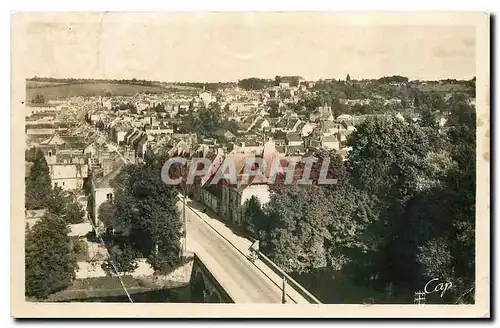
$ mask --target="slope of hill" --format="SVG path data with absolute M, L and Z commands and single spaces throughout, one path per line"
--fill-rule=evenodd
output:
M 37 95 L 42 95 L 45 100 L 53 100 L 76 96 L 131 96 L 140 93 L 156 93 L 179 92 L 194 92 L 200 90 L 197 88 L 184 86 L 168 85 L 164 87 L 162 86 L 147 86 L 136 84 L 129 84 L 102 82 L 94 83 L 55 84 L 51 84 L 47 85 L 46 82 L 40 82 L 28 81 L 26 88 L 26 96 L 27 100 L 33 99 Z

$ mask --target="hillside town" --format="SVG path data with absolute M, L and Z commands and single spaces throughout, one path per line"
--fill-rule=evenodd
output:
M 116 224 L 110 227 L 101 216 L 104 207 L 115 200 L 116 186 L 114 181 L 127 166 L 148 162 L 148 153 L 170 157 L 181 156 L 189 162 L 202 158 L 209 159 L 212 164 L 204 175 L 196 178 L 193 184 L 181 184 L 177 187 L 180 193 L 201 205 L 204 212 L 211 213 L 229 226 L 243 230 L 249 227 L 249 202 L 257 202 L 261 209 L 274 198 L 273 186 L 253 180 L 244 179 L 243 167 L 248 158 L 279 159 L 285 165 L 290 158 L 301 160 L 320 153 L 333 154 L 347 167 L 356 142 L 367 142 L 354 136 L 361 125 L 379 118 L 397 120 L 398 124 L 432 127 L 436 134 L 446 133 L 453 105 L 459 97 L 470 106 L 475 106 L 474 79 L 470 81 L 445 80 L 435 81 L 412 81 L 400 76 L 369 80 L 358 80 L 347 75 L 345 79 L 309 81 L 297 76 L 278 76 L 274 79 L 248 78 L 238 82 L 211 86 L 207 83 L 198 88 L 191 88 L 177 92 L 170 90 L 160 93 L 139 93 L 132 95 L 114 95 L 110 92 L 86 96 L 51 99 L 41 94 L 27 100 L 25 132 L 26 136 L 26 179 L 30 179 L 36 151 L 41 151 L 48 167 L 51 186 L 67 196 L 70 203 L 81 208 L 82 218 L 71 225 L 70 236 L 79 240 L 86 255 L 78 260 L 77 280 L 107 275 L 96 263 L 104 263 L 107 257 L 105 248 L 101 242 L 87 238 L 89 234 L 104 235 L 108 234 L 128 236 L 130 228 Z M 216 184 L 210 183 L 222 163 L 229 158 L 235 161 L 238 178 L 237 184 L 222 180 Z M 47 208 L 26 205 L 26 229 L 31 229 L 44 215 Z M 131 272 L 136 276 L 151 276 L 155 270 L 144 257 Z M 296 174 L 293 179 L 298 180 L 302 175 Z

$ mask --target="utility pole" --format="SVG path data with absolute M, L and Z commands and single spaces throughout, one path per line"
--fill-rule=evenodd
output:
M 180 257 L 182 257 L 184 250 L 184 255 L 187 251 L 187 231 L 186 210 L 186 204 L 187 190 L 186 181 L 182 181 L 180 182 L 185 184 L 182 188 L 183 194 L 184 192 L 183 199 L 183 239 L 184 237 L 183 243 L 181 247 L 180 253 L 181 251 Z M 181 167 L 181 176 L 183 179 L 185 171 L 185 166 Z
M 183 212 L 184 230 L 184 252 L 187 252 L 187 229 L 186 210 L 186 204 L 187 190 L 187 186 L 185 181 L 184 186 L 184 195 L 183 208 Z
M 282 293 L 282 304 L 286 304 L 286 278 L 287 277 L 283 276 Z

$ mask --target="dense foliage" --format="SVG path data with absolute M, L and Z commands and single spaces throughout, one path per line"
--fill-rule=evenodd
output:
M 33 152 L 26 153 L 33 161 L 33 165 L 31 168 L 30 173 L 26 180 L 25 205 L 26 209 L 41 209 L 45 207 L 51 196 L 51 180 L 48 166 L 43 153 L 40 149 L 35 149 Z M 32 154 L 34 152 L 34 157 Z
M 227 109 L 222 109 L 218 103 L 211 103 L 207 106 L 202 106 L 195 112 L 191 111 L 183 118 L 184 124 L 182 132 L 196 132 L 199 137 L 218 137 L 221 131 L 229 131 L 235 135 L 239 133 L 240 126 L 236 121 L 227 119 Z
M 356 284 L 368 287 L 386 294 L 385 302 L 399 293 L 411 304 L 414 291 L 421 290 L 427 281 L 434 278 L 452 282 L 454 287 L 436 302 L 474 302 L 475 234 L 475 109 L 466 102 L 464 97 L 457 95 L 444 104 L 441 99 L 430 94 L 422 102 L 417 109 L 426 114 L 417 122 L 388 115 L 367 117 L 347 141 L 352 149 L 345 164 L 335 152 L 319 151 L 314 156 L 318 158 L 330 157 L 330 166 L 338 179 L 336 185 L 277 185 L 272 188 L 270 201 L 262 207 L 257 200 L 251 199 L 246 204 L 246 229 L 255 237 L 260 239 L 262 250 L 283 268 L 291 273 L 312 275 L 319 270 L 345 273 Z M 450 112 L 446 126 L 439 128 L 434 110 L 446 109 Z
M 25 260 L 25 294 L 28 296 L 43 299 L 53 293 L 66 288 L 75 277 L 76 262 L 73 251 L 70 237 L 68 236 L 69 230 L 67 223 L 63 219 L 47 211 L 46 215 L 29 230 L 26 235 Z
M 30 229 L 26 229 L 25 250 L 25 292 L 27 296 L 42 299 L 57 291 L 66 288 L 74 278 L 76 266 L 76 253 L 81 253 L 81 245 L 73 243 L 68 235 L 69 231 L 69 224 L 76 224 L 84 221 L 84 211 L 82 207 L 76 200 L 74 195 L 57 187 L 52 190 L 49 169 L 43 153 L 39 148 L 33 148 L 26 152 L 26 160 L 34 163 L 26 180 L 25 201 L 25 209 L 46 209 L 45 215 Z
M 148 151 L 145 156 L 144 163 L 125 166 L 113 183 L 115 194 L 114 203 L 109 202 L 102 204 L 99 210 L 99 214 L 106 228 L 123 232 L 126 237 L 124 244 L 119 248 L 114 248 L 113 255 L 119 263 L 119 270 L 131 271 L 135 258 L 141 256 L 145 257 L 155 270 L 163 271 L 173 266 L 180 261 L 180 243 L 182 222 L 176 205 L 177 199 L 177 192 L 175 188 L 164 183 L 161 179 L 161 168 L 164 162 L 161 158 Z M 109 246 L 115 246 L 111 240 Z
M 248 90 L 261 90 L 270 87 L 271 87 L 276 83 L 272 80 L 268 79 L 264 79 L 252 77 L 250 78 L 243 79 L 238 81 L 238 86 L 243 89 Z
M 59 187 L 55 187 L 50 195 L 51 196 L 48 200 L 46 206 L 49 211 L 58 216 L 62 218 L 69 224 L 76 224 L 84 222 L 84 215 L 85 213 L 83 208 L 80 204 L 76 202 L 75 196 L 71 192 L 65 191 Z

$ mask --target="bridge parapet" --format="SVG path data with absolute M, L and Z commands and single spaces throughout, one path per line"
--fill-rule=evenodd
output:
M 286 283 L 296 291 L 300 295 L 305 299 L 312 304 L 321 304 L 321 302 L 313 295 L 291 277 L 285 272 L 276 264 L 263 254 L 259 252 L 259 259 L 278 275 L 286 278 Z
M 213 275 L 199 256 L 195 252 L 193 255 L 193 263 L 190 282 L 191 296 L 191 303 L 234 303 L 232 298 L 217 279 Z

